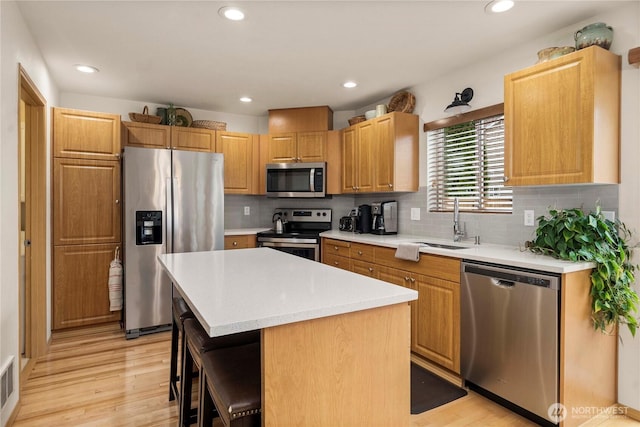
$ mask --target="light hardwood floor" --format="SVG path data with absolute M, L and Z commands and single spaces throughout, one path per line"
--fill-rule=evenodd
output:
M 99 327 L 54 333 L 48 354 L 38 359 L 30 375 L 22 384 L 21 405 L 14 423 L 15 427 L 56 426 L 173 426 L 177 424 L 177 407 L 175 402 L 168 402 L 168 376 L 170 352 L 170 331 L 145 336 L 132 340 L 126 340 L 117 325 L 106 325 Z M 535 425 L 502 407 L 470 391 L 468 396 L 435 409 L 411 417 L 411 427 L 444 426 L 531 426 Z M 605 427 L 622 426 L 640 426 L 638 422 L 629 419 L 618 418 L 588 423 Z

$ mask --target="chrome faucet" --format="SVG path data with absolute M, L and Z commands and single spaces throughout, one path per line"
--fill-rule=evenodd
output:
M 466 233 L 464 229 L 464 223 L 460 227 L 459 214 L 459 202 L 458 197 L 454 198 L 453 223 L 453 238 L 454 242 L 460 242 L 461 238 L 465 237 Z

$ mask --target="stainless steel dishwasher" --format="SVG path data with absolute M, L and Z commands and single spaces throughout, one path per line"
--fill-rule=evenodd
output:
M 559 325 L 560 279 L 559 275 L 498 265 L 478 263 L 465 260 L 462 264 L 461 315 L 461 374 L 469 388 L 490 392 L 488 397 L 498 396 L 498 401 L 507 400 L 502 404 L 513 404 L 549 422 L 555 421 L 549 413 L 549 406 L 559 401 Z

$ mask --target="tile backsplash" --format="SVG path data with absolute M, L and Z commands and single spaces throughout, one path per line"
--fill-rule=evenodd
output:
M 275 209 L 292 207 L 309 208 L 332 207 L 333 227 L 337 229 L 339 217 L 347 215 L 352 207 L 377 201 L 394 200 L 398 201 L 399 217 L 399 233 L 446 239 L 452 238 L 453 219 L 451 213 L 429 213 L 426 206 L 427 194 L 427 187 L 421 187 L 417 193 L 373 194 L 358 196 L 342 195 L 324 199 L 274 199 L 261 196 L 251 196 L 229 195 L 225 196 L 225 229 L 243 228 L 272 227 L 271 218 Z M 535 226 L 524 226 L 524 210 L 534 210 L 535 218 L 547 214 L 550 208 L 569 208 L 580 207 L 587 211 L 593 210 L 598 202 L 603 210 L 618 212 L 618 185 L 586 185 L 576 186 L 523 187 L 513 189 L 513 214 L 486 214 L 461 212 L 460 219 L 465 225 L 467 238 L 471 243 L 477 234 L 482 242 L 517 246 L 534 237 Z M 411 208 L 420 208 L 420 220 L 414 222 L 410 218 Z M 244 216 L 244 206 L 249 206 L 250 215 Z

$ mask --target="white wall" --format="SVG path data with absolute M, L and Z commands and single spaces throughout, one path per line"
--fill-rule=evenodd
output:
M 26 27 L 14 1 L 4 1 L 0 2 L 0 65 L 1 69 L 0 86 L 0 260 L 0 366 L 13 356 L 14 360 L 14 385 L 18 392 L 18 371 L 20 363 L 20 357 L 18 345 L 18 244 L 19 240 L 18 225 L 18 101 L 18 64 L 21 64 L 49 104 L 53 106 L 57 101 L 57 88 L 51 79 L 39 51 Z M 16 405 L 18 394 L 16 391 L 1 411 L 0 422 L 4 426 Z M 50 234 L 47 234 L 47 291 L 48 313 L 50 313 Z M 47 224 L 50 217 L 50 206 L 47 202 Z M 47 177 L 49 177 L 49 162 L 47 161 Z M 47 178 L 47 190 L 50 184 Z M 49 323 L 46 330 L 50 330 Z

